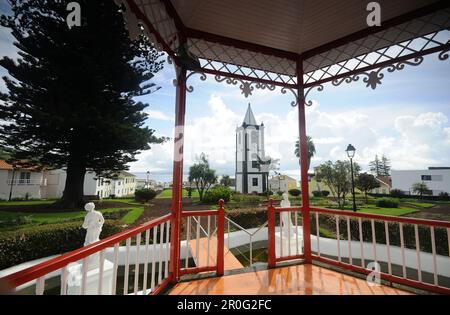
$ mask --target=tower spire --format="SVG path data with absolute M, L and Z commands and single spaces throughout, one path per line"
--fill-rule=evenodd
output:
M 256 120 L 252 111 L 250 103 L 249 102 L 246 114 L 244 119 L 243 124 L 248 125 L 257 125 Z

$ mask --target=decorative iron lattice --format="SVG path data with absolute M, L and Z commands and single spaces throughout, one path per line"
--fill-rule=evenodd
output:
M 235 86 L 239 85 L 241 92 L 246 98 L 250 96 L 255 89 L 274 91 L 276 89 L 276 85 L 271 84 L 267 84 L 259 82 L 244 80 L 237 79 L 225 76 L 215 75 L 214 80 L 219 83 L 225 82 L 226 84 Z M 291 106 L 295 106 L 298 104 L 297 93 L 295 89 L 291 88 L 282 87 L 280 91 L 282 94 L 286 94 L 288 90 L 295 96 L 295 100 L 291 102 Z M 194 75 L 200 75 L 200 81 L 207 81 L 207 74 L 199 71 L 191 71 L 186 77 L 186 82 Z M 190 93 L 194 91 L 194 87 L 191 85 L 187 85 L 186 90 Z M 173 83 L 176 84 L 176 82 Z
M 416 66 L 420 65 L 423 62 L 424 58 L 423 56 L 419 56 L 412 60 L 399 62 L 397 63 L 384 66 L 372 71 L 360 73 L 343 78 L 333 80 L 332 83 L 334 86 L 338 86 L 344 82 L 349 83 L 359 81 L 360 77 L 364 77 L 362 82 L 366 83 L 366 87 L 370 86 L 373 90 L 379 85 L 384 77 L 383 70 L 386 70 L 391 73 L 400 70 L 404 69 L 405 65 Z
M 389 62 L 396 63 L 399 59 L 414 58 L 429 53 L 434 52 L 440 48 L 444 50 L 448 47 L 450 36 L 450 9 L 445 9 L 436 12 L 387 29 L 306 59 L 303 64 L 304 76 L 304 84 L 308 86 L 324 83 L 330 81 L 341 83 L 343 77 L 345 82 L 350 82 L 357 77 L 354 72 L 363 71 L 368 68 L 375 68 L 379 63 L 381 68 L 385 68 Z M 373 71 L 368 74 L 368 86 L 375 87 L 383 76 L 380 71 Z M 347 73 L 350 79 L 344 79 Z M 402 64 L 411 64 L 404 61 Z
M 236 75 L 288 85 L 296 85 L 296 62 L 288 59 L 274 56 L 213 42 L 195 38 L 188 38 L 187 43 L 189 52 L 196 56 L 200 59 L 202 69 L 207 69 L 222 73 L 225 77 L 228 74 Z
M 178 50 L 179 44 L 178 30 L 175 25 L 173 18 L 167 13 L 163 3 L 159 0 L 133 0 L 139 8 L 146 16 L 152 25 L 159 34 L 167 46 L 174 51 Z M 158 41 L 154 34 L 148 29 L 146 23 L 138 18 L 135 15 L 130 8 L 126 0 L 114 0 L 118 6 L 125 6 L 124 16 L 131 38 L 137 38 L 144 31 L 150 40 L 159 51 L 163 51 L 162 43 Z

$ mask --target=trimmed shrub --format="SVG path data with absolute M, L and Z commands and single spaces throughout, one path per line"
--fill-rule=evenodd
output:
M 232 200 L 233 201 L 239 203 L 257 203 L 261 201 L 261 199 L 265 199 L 260 196 L 250 195 L 249 195 L 237 193 L 233 193 L 231 198 Z
M 0 235 L 0 270 L 25 262 L 53 255 L 60 254 L 74 250 L 83 246 L 86 233 L 86 230 L 81 227 L 82 221 L 72 222 L 53 224 L 49 224 L 26 228 L 8 232 L 2 232 Z M 120 232 L 121 228 L 115 221 L 105 221 L 100 238 L 105 238 L 116 233 Z
M 232 192 L 230 188 L 223 186 L 217 186 L 210 189 L 204 194 L 203 199 L 203 203 L 213 204 L 217 204 L 218 203 L 220 199 L 222 199 L 226 202 L 229 202 L 231 198 Z
M 299 189 L 291 189 L 288 191 L 291 196 L 296 197 L 300 196 L 301 192 Z
M 316 197 L 326 197 L 331 193 L 328 191 L 324 190 L 322 191 L 312 191 L 313 196 Z
M 398 208 L 399 202 L 399 200 L 394 198 L 382 198 L 377 200 L 376 201 L 376 205 L 377 207 L 390 208 Z
M 135 191 L 135 200 L 139 202 L 147 202 L 155 198 L 157 194 L 156 191 L 155 191 L 151 189 L 141 189 Z
M 330 192 L 326 190 L 322 190 L 321 192 L 323 197 L 328 197 L 330 193 Z
M 405 195 L 405 194 L 402 190 L 398 189 L 392 189 L 390 192 L 390 194 L 392 197 L 399 198 Z

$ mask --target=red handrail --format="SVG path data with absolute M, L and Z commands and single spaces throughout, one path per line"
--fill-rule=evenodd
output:
M 92 244 L 75 250 L 36 265 L 17 272 L 7 276 L 1 279 L 16 287 L 46 275 L 51 272 L 61 269 L 69 264 L 80 260 L 109 247 L 163 223 L 171 219 L 172 214 L 169 214 L 145 223 L 131 229 L 118 233 Z
M 179 268 L 179 275 L 192 274 L 209 271 L 216 271 L 216 276 L 222 276 L 224 273 L 224 235 L 225 217 L 224 202 L 221 198 L 219 201 L 219 208 L 216 210 L 206 210 L 186 211 L 182 211 L 181 216 L 184 217 L 193 217 L 212 216 L 216 216 L 217 228 L 217 260 L 215 266 L 205 266 L 201 267 L 199 266 L 191 268 Z
M 411 224 L 424 225 L 437 227 L 450 228 L 450 221 L 443 221 L 424 219 L 394 216 L 373 214 L 367 213 L 348 211 L 343 210 L 327 209 L 322 208 L 310 207 L 311 211 L 325 214 L 329 214 L 369 219 L 385 221 L 402 223 Z
M 183 211 L 182 213 L 182 217 L 199 216 L 206 216 L 217 215 L 219 214 L 219 210 L 197 210 L 195 211 Z

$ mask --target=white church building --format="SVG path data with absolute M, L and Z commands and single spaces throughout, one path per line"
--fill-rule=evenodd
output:
M 236 172 L 235 176 L 236 180 L 236 191 L 242 193 L 262 193 L 267 190 L 268 174 L 268 170 L 264 169 L 260 164 L 259 161 L 265 159 L 264 136 L 264 123 L 258 124 L 257 123 L 249 103 L 244 120 L 241 126 L 236 129 Z

